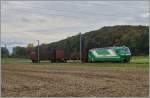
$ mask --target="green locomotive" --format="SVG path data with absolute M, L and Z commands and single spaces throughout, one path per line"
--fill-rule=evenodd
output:
M 88 62 L 130 62 L 131 54 L 130 49 L 128 47 L 124 46 L 119 46 L 121 47 L 117 46 L 115 46 L 113 47 L 99 48 L 90 49 L 88 53 Z

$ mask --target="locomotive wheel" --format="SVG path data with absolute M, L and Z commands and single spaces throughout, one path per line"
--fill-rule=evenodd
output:
M 125 63 L 127 63 L 131 60 L 129 59 L 124 59 L 123 62 Z

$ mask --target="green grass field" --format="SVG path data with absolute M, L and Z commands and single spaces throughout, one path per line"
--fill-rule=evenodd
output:
M 78 61 L 68 61 L 68 63 L 51 63 L 48 61 L 42 61 L 39 63 L 33 64 L 30 59 L 16 58 L 2 58 L 1 62 L 3 66 L 4 63 L 5 64 L 13 64 L 17 65 L 18 64 L 25 64 L 41 66 L 41 65 L 44 66 L 64 66 L 68 67 L 72 66 L 89 67 L 98 67 L 103 68 L 101 67 L 118 68 L 148 68 L 149 66 L 149 57 L 147 56 L 135 56 L 134 58 L 133 56 L 130 63 L 81 63 Z

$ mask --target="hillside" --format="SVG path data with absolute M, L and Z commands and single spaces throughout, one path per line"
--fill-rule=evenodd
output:
M 149 30 L 148 26 L 138 26 L 122 25 L 119 25 L 115 26 L 107 26 L 103 27 L 100 29 L 93 31 L 87 32 L 83 34 L 82 35 L 84 39 L 84 48 L 88 48 L 102 47 L 106 47 L 116 45 L 121 46 L 119 45 L 124 45 L 128 46 L 131 50 L 133 55 L 148 55 L 149 47 Z M 49 47 L 54 47 L 57 49 L 65 49 L 68 53 L 77 54 L 79 53 L 79 35 L 77 35 L 75 36 L 69 37 L 66 39 L 56 42 L 48 44 Z

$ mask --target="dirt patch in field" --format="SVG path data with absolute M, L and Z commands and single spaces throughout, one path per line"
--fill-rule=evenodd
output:
M 30 96 L 38 97 L 43 96 L 41 97 L 52 96 L 60 96 L 58 97 L 67 96 L 111 96 L 115 97 L 120 96 L 148 96 L 149 89 L 147 88 L 149 87 L 148 82 L 148 70 L 143 69 L 139 70 L 117 69 L 90 69 L 66 68 L 68 69 L 61 67 L 61 68 L 53 66 L 54 67 L 46 68 L 38 68 L 38 66 L 20 65 L 22 66 L 16 65 L 18 66 L 12 65 L 2 65 L 2 96 L 14 96 L 18 97 L 25 96 L 25 97 Z

